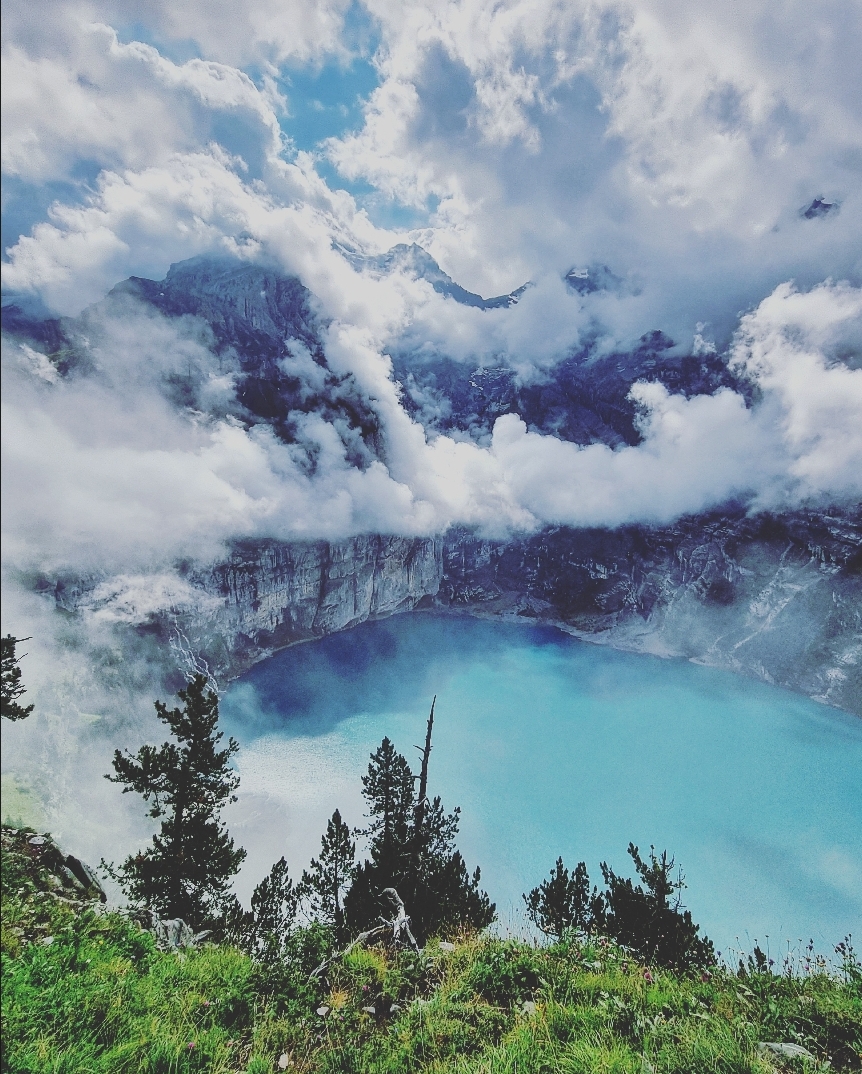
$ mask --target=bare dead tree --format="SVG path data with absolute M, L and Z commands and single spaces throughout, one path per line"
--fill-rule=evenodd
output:
M 414 809 L 413 826 L 413 848 L 412 852 L 413 864 L 413 881 L 411 893 L 415 897 L 415 888 L 421 873 L 423 841 L 423 831 L 427 802 L 428 769 L 430 754 L 432 747 L 432 735 L 436 701 L 436 695 L 434 695 L 427 723 L 424 748 L 417 745 L 415 748 L 420 751 L 422 757 L 419 780 L 418 794 Z
M 424 747 L 414 746 L 422 755 L 422 760 L 419 781 L 419 792 L 414 817 L 415 824 L 419 827 L 424 816 L 424 806 L 427 799 L 428 763 L 432 747 L 431 743 L 436 701 L 436 695 L 434 695 L 427 724 L 425 743 Z
M 394 916 L 389 920 L 381 915 L 380 924 L 359 934 L 350 944 L 322 963 L 309 975 L 309 979 L 319 977 L 329 967 L 346 955 L 357 946 L 391 931 L 393 944 L 408 942 L 414 951 L 418 951 L 419 947 L 410 928 L 410 919 L 406 912 L 405 904 L 396 889 L 390 887 L 381 891 L 381 897 L 385 897 L 392 907 Z

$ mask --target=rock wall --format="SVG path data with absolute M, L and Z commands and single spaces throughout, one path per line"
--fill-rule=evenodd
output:
M 862 507 L 851 511 L 748 516 L 741 510 L 691 517 L 664 528 L 626 527 L 611 531 L 552 528 L 522 539 L 491 542 L 466 531 L 451 531 L 443 538 L 361 536 L 340 542 L 287 543 L 270 540 L 236 545 L 226 563 L 186 576 L 202 596 L 200 603 L 158 614 L 122 642 L 129 654 L 145 635 L 171 668 L 206 668 L 224 682 L 285 645 L 343 630 L 369 620 L 428 606 L 459 613 L 551 622 L 586 640 L 629 650 L 686 658 L 753 676 L 862 715 Z M 72 613 L 86 609 L 98 579 L 77 578 L 54 585 L 56 603 Z
M 799 512 L 789 515 L 748 517 L 742 513 L 694 517 L 662 530 L 630 527 L 612 531 L 552 529 L 523 540 L 504 543 L 481 541 L 466 533 L 449 535 L 444 548 L 444 572 L 436 602 L 480 614 L 527 617 L 560 623 L 579 637 L 620 648 L 686 658 L 739 671 L 862 715 L 862 510 L 829 514 Z
M 391 536 L 360 536 L 341 542 L 288 543 L 269 541 L 237 545 L 229 561 L 192 579 L 198 587 L 224 600 L 220 608 L 202 621 L 181 624 L 194 647 L 226 674 L 235 674 L 262 657 L 293 642 L 324 636 L 372 619 L 411 610 L 421 602 L 427 603 L 436 596 L 442 577 L 442 542 L 440 538 L 407 538 Z
M 195 579 L 197 585 L 224 601 L 205 621 L 184 624 L 193 648 L 225 675 L 235 675 L 274 650 L 296 641 L 318 637 L 373 619 L 424 606 L 475 614 L 553 622 L 589 641 L 666 656 L 677 656 L 751 675 L 862 715 L 862 510 L 830 514 L 798 512 L 791 515 L 747 517 L 742 511 L 687 519 L 667 528 L 625 527 L 614 531 L 551 529 L 520 540 L 487 541 L 465 531 L 452 531 L 443 540 L 361 536 L 341 543 L 286 544 L 272 541 L 236 547 L 230 561 Z

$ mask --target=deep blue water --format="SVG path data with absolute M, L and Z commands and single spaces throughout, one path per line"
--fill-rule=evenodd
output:
M 481 864 L 484 884 L 497 905 L 504 925 L 520 926 L 521 893 L 542 880 L 559 854 L 571 865 L 583 859 L 596 881 L 601 860 L 628 873 L 627 843 L 672 851 L 687 877 L 686 904 L 720 949 L 769 942 L 772 952 L 811 938 L 823 949 L 862 926 L 862 720 L 777 688 L 690 663 L 624 653 L 576 641 L 551 628 L 419 614 L 400 616 L 286 650 L 256 667 L 230 688 L 221 706 L 225 723 L 242 745 L 239 760 L 244 798 L 233 818 L 238 837 L 251 850 L 243 883 L 249 888 L 282 852 L 297 872 L 316 851 L 327 816 L 338 806 L 352 825 L 362 823 L 360 780 L 370 753 L 387 734 L 413 762 L 433 693 L 438 696 L 429 784 L 449 808 L 462 806 L 461 847 L 470 866 Z

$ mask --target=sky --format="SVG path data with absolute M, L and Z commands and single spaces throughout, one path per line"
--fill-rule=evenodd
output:
M 3 285 L 6 298 L 77 317 L 129 274 L 161 279 L 172 263 L 207 252 L 264 262 L 303 280 L 327 326 L 324 345 L 331 368 L 348 377 L 380 419 L 385 449 L 371 467 L 355 468 L 339 429 L 303 417 L 303 443 L 287 449 L 263 429 L 242 429 L 229 415 L 233 387 L 198 330 L 131 309 L 87 322 L 99 337 L 93 377 L 62 380 L 38 353 L 6 341 L 7 561 L 25 569 L 160 569 L 196 549 L 213 558 L 236 536 L 345 537 L 357 532 L 431 533 L 462 523 L 498 535 L 552 523 L 579 525 L 661 522 L 738 497 L 763 508 L 859 498 L 862 488 L 862 81 L 858 61 L 862 13 L 855 0 L 694 5 L 667 0 L 388 2 L 131 3 L 126 0 L 48 0 L 38 6 L 9 0 L 3 12 Z M 625 349 L 656 328 L 675 340 L 677 353 L 719 352 L 755 386 L 755 406 L 730 390 L 691 401 L 655 386 L 633 385 L 644 441 L 634 448 L 583 447 L 528 429 L 516 414 L 499 419 L 490 443 L 434 434 L 405 414 L 389 355 L 407 349 L 481 366 L 510 365 L 524 382 L 552 378 L 555 363 L 589 341 L 596 353 Z M 460 307 L 405 270 L 380 279 L 341 255 L 378 255 L 400 242 L 420 243 L 459 284 L 486 296 L 532 285 L 510 311 Z M 162 390 L 172 367 L 189 362 L 190 347 L 201 374 L 198 406 L 179 413 Z M 607 265 L 618 285 L 584 296 L 565 287 L 565 274 Z
M 83 321 L 92 361 L 88 373 L 63 377 L 38 350 L 4 339 L 4 565 L 11 570 L 163 574 L 180 558 L 217 559 L 235 537 L 342 538 L 361 532 L 438 533 L 461 523 L 496 537 L 549 524 L 661 523 L 735 499 L 759 509 L 859 500 L 862 495 L 862 81 L 858 64 L 862 11 L 854 1 L 689 5 L 669 0 L 386 2 L 131 3 L 126 0 L 51 0 L 38 6 L 10 0 L 3 8 L 3 299 Z M 237 368 L 225 369 L 202 325 L 101 299 L 129 274 L 161 279 L 172 263 L 201 254 L 226 255 L 297 276 L 312 293 L 330 369 L 348 382 L 380 423 L 382 447 L 359 465 L 345 429 L 316 415 L 298 415 L 295 445 L 237 419 Z M 752 390 L 687 399 L 656 384 L 632 384 L 643 440 L 630 448 L 572 444 L 505 414 L 484 440 L 427 429 L 404 410 L 390 355 L 443 356 L 477 367 L 510 366 L 523 383 L 553 379 L 556 362 L 588 345 L 593 355 L 623 351 L 657 328 L 674 341 L 674 353 L 720 353 Z M 514 307 L 487 311 L 457 305 L 403 265 L 381 276 L 368 261 L 399 243 L 420 243 L 459 284 L 486 296 L 531 284 Z M 612 286 L 584 295 L 566 286 L 565 275 L 605 266 Z M 295 340 L 285 361 L 311 392 L 319 370 Z M 196 399 L 181 407 L 166 389 L 172 375 L 196 369 Z
M 178 573 L 177 564 L 217 562 L 236 538 L 341 539 L 360 533 L 438 534 L 461 524 L 496 538 L 549 525 L 659 524 L 734 500 L 770 510 L 862 501 L 862 6 L 855 0 L 397 0 L 39 0 L 2 4 L 2 275 L 4 300 L 78 318 L 89 349 L 88 365 L 65 377 L 38 349 L 3 339 L 3 630 L 28 637 L 34 697 L 47 716 L 30 765 L 60 771 L 63 742 L 76 743 L 63 778 L 74 783 L 91 715 L 117 710 L 117 687 L 96 679 L 92 656 L 109 666 L 117 643 L 111 624 L 141 624 L 155 611 L 207 603 Z M 297 276 L 312 293 L 329 367 L 377 417 L 381 449 L 359 465 L 349 431 L 314 414 L 297 414 L 295 444 L 237 419 L 237 370 L 214 352 L 211 334 L 191 317 L 172 321 L 133 302 L 101 304 L 109 289 L 132 274 L 162 280 L 171 264 L 202 254 L 228 256 Z M 719 353 L 751 388 L 688 399 L 656 384 L 633 384 L 642 440 L 635 446 L 576 445 L 505 414 L 486 438 L 436 433 L 406 412 L 391 355 L 446 356 L 474 368 L 509 366 L 524 384 L 553 378 L 556 363 L 588 345 L 595 356 L 624 351 L 655 329 L 673 339 L 675 354 Z M 419 243 L 463 288 L 488 297 L 531 284 L 514 307 L 487 311 L 457 305 L 403 266 L 383 275 L 361 267 L 399 243 Z M 81 580 L 97 595 L 76 624 L 56 618 L 42 594 L 59 577 Z M 128 714 L 151 710 L 153 680 L 145 654 L 126 652 L 121 691 Z M 284 368 L 312 393 L 319 370 L 299 341 L 290 340 Z M 615 286 L 583 296 L 565 285 L 564 276 L 605 266 Z M 193 399 L 179 405 L 168 388 L 181 371 L 193 385 Z

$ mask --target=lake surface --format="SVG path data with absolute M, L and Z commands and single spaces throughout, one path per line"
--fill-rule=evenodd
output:
M 849 932 L 862 932 L 862 720 L 777 688 L 690 663 L 624 653 L 574 640 L 552 628 L 420 613 L 400 616 L 280 652 L 232 685 L 222 702 L 223 724 L 239 739 L 242 798 L 231 817 L 231 828 L 250 853 L 239 887 L 243 896 L 283 852 L 297 874 L 317 850 L 326 819 L 337 806 L 352 826 L 363 823 L 360 777 L 384 734 L 415 764 L 432 696 L 438 695 L 429 783 L 447 808 L 462 807 L 460 846 L 470 867 L 481 865 L 484 886 L 495 901 L 504 927 L 523 928 L 521 894 L 542 880 L 559 854 L 571 866 L 583 859 L 596 883 L 601 860 L 629 875 L 628 843 L 672 851 L 688 879 L 683 901 L 720 950 L 768 943 L 773 954 L 812 938 L 823 952 Z

